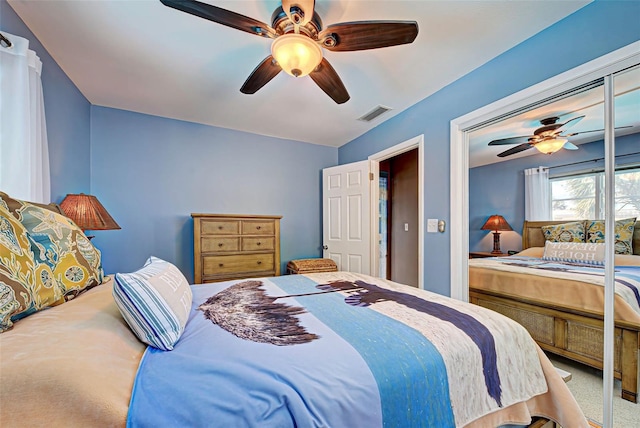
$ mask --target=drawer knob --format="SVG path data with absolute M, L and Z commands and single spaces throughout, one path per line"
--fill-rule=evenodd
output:
M 256 227 L 258 231 L 259 230 L 261 229 L 261 226 L 258 226 Z
M 221 247 L 223 246 L 223 243 L 219 243 L 218 246 Z
M 260 246 L 261 244 L 261 242 L 257 242 L 257 244 L 255 245 Z
M 219 267 L 223 267 L 225 265 L 223 263 L 219 263 Z
M 262 261 L 257 261 L 258 266 L 259 265 L 262 264 Z
M 218 229 L 221 230 L 224 228 L 222 226 L 218 226 Z

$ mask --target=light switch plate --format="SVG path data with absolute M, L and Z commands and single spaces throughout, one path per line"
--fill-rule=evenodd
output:
M 438 219 L 428 219 L 427 222 L 427 233 L 437 233 L 438 229 Z

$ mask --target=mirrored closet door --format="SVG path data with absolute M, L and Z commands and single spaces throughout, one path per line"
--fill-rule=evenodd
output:
M 521 296 L 513 302 L 489 302 L 487 306 L 517 320 L 526 326 L 557 367 L 573 374 L 570 388 L 588 417 L 607 426 L 623 427 L 635 423 L 640 405 L 632 402 L 637 399 L 638 322 L 632 318 L 640 315 L 640 295 L 613 274 L 620 276 L 626 268 L 613 268 L 623 262 L 633 263 L 640 255 L 640 248 L 633 249 L 633 233 L 640 211 L 640 67 L 636 66 L 579 85 L 489 120 L 465 132 L 469 150 L 468 201 L 468 240 L 470 257 L 504 257 L 512 253 L 544 258 L 544 248 L 526 248 L 545 243 L 540 227 L 558 226 L 556 239 L 563 241 L 573 233 L 583 242 L 597 244 L 596 263 L 585 268 L 581 262 L 570 269 L 593 278 L 585 291 L 579 291 L 577 282 L 550 284 L 545 296 L 537 295 L 531 290 L 545 290 L 537 285 L 521 290 L 503 290 L 505 294 Z M 482 295 L 482 276 L 474 273 L 473 262 L 469 262 L 469 295 L 472 302 Z M 495 230 L 486 227 L 493 215 L 499 215 L 507 225 Z M 574 231 L 566 224 L 579 223 Z M 541 241 L 537 241 L 533 233 L 540 233 Z M 496 234 L 500 253 L 496 255 Z M 558 276 L 570 275 L 570 272 L 558 272 Z M 631 253 L 625 260 L 624 250 Z

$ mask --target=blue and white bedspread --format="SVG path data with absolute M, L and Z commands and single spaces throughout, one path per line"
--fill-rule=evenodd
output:
M 239 427 L 444 427 L 463 426 L 487 414 L 546 392 L 547 388 L 535 343 L 520 325 L 494 312 L 432 293 L 363 275 L 340 272 L 263 278 L 192 286 L 194 303 L 185 331 L 172 351 L 162 351 L 149 347 L 141 361 L 133 389 L 127 426 L 172 427 L 184 426 Z

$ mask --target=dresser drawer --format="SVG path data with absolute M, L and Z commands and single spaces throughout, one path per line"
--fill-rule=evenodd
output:
M 275 246 L 275 238 L 271 237 L 243 237 L 241 247 L 242 251 L 270 251 L 274 250 Z
M 224 252 L 239 251 L 240 247 L 240 237 L 226 237 L 208 236 L 202 238 L 201 243 L 201 252 Z
M 204 235 L 221 235 L 240 234 L 240 221 L 235 220 L 201 219 L 201 233 Z
M 209 275 L 228 274 L 240 272 L 258 272 L 265 271 L 269 272 L 274 270 L 274 254 L 265 254 L 235 255 L 203 256 L 203 273 L 205 276 Z
M 243 220 L 242 223 L 242 235 L 275 235 L 275 225 L 274 221 L 254 220 Z

